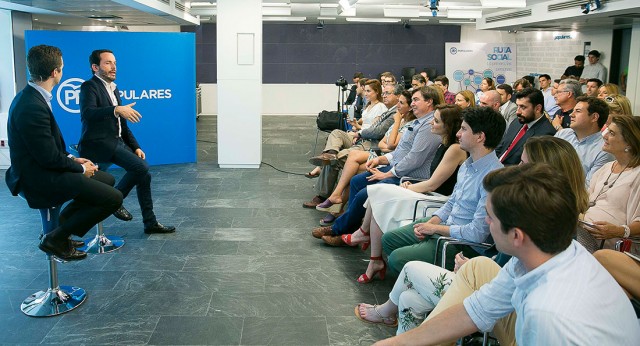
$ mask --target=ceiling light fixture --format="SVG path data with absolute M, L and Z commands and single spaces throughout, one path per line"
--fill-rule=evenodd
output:
M 482 18 L 482 10 L 467 10 L 449 9 L 448 11 L 447 18 L 458 19 L 475 18 L 477 19 Z
M 265 21 L 285 21 L 302 22 L 306 20 L 306 17 L 276 17 L 270 16 L 268 17 L 263 17 L 262 20 Z
M 190 6 L 192 7 L 190 8 L 197 7 L 210 7 L 217 6 L 217 3 L 207 2 L 194 2 L 192 1 Z
M 340 0 L 339 3 L 339 4 L 342 8 L 343 11 L 349 10 L 353 6 L 357 3 L 358 0 Z
M 480 0 L 482 7 L 487 8 L 491 7 L 500 8 L 523 8 L 527 6 L 526 1 L 527 0 Z
M 346 21 L 351 22 L 359 22 L 380 23 L 397 23 L 401 21 L 401 19 L 399 18 L 363 18 L 359 17 L 351 18 L 353 17 L 348 17 L 347 16 Z

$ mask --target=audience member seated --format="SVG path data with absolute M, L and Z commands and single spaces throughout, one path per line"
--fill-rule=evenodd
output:
M 353 176 L 366 170 L 365 165 L 368 161 L 379 154 L 391 152 L 395 149 L 405 131 L 411 124 L 415 117 L 410 107 L 411 91 L 403 90 L 398 99 L 397 110 L 393 117 L 394 123 L 387 131 L 384 137 L 378 144 L 378 151 L 351 151 L 347 157 L 347 160 L 342 169 L 339 180 L 329 199 L 333 203 L 342 203 L 342 201 L 348 199 L 349 186 L 350 180 Z M 327 226 L 332 224 L 342 211 L 345 205 L 341 205 L 339 210 L 321 207 L 315 206 L 320 210 L 328 210 L 329 212 L 320 222 L 321 226 Z M 405 88 L 401 85 L 397 85 L 395 90 L 401 90 Z
M 347 211 L 337 219 L 333 226 L 316 228 L 311 232 L 314 237 L 323 239 L 328 245 L 344 245 L 340 236 L 342 234 L 352 233 L 360 226 L 365 210 L 363 205 L 368 197 L 366 187 L 371 184 L 382 183 L 398 184 L 401 176 L 408 176 L 420 178 L 430 178 L 429 168 L 440 141 L 439 137 L 431 133 L 430 126 L 436 106 L 443 102 L 436 87 L 424 87 L 412 92 L 412 101 L 411 106 L 416 117 L 394 151 L 368 161 L 366 165 L 367 172 L 354 176 L 350 182 L 350 193 Z
M 94 73 L 93 77 L 81 84 L 79 98 L 80 116 L 82 123 L 82 132 L 79 140 L 78 149 L 80 155 L 99 163 L 113 163 L 123 168 L 126 172 L 115 187 L 122 193 L 125 199 L 135 186 L 144 226 L 144 232 L 148 234 L 175 232 L 175 226 L 165 226 L 158 222 L 153 209 L 153 202 L 151 190 L 151 176 L 145 154 L 126 122 L 136 123 L 140 121 L 141 115 L 133 108 L 134 103 L 123 105 L 117 88 L 114 82 L 116 78 L 116 59 L 111 50 L 93 50 L 89 57 L 90 69 Z M 122 220 L 131 220 L 132 216 L 122 205 L 113 215 Z
M 479 106 L 482 107 L 488 107 L 498 112 L 500 112 L 501 100 L 500 92 L 499 94 L 496 90 L 489 90 L 481 95 L 479 99 Z
M 398 100 L 395 89 L 396 85 L 385 85 L 382 95 L 382 101 L 386 110 L 374 122 L 372 126 L 356 131 L 350 131 L 348 132 L 337 129 L 332 131 L 329 135 L 323 151 L 319 156 L 312 157 L 309 162 L 316 166 L 308 175 L 313 176 L 320 175 L 321 170 L 320 166 L 331 165 L 337 165 L 339 160 L 343 164 L 346 160 L 346 156 L 353 150 L 369 150 L 377 147 L 378 141 L 383 137 L 385 133 L 393 124 L 393 116 L 396 112 L 396 105 Z M 400 89 L 396 92 L 400 93 Z
M 603 84 L 598 90 L 598 94 L 596 98 L 603 99 L 610 95 L 620 94 L 621 93 L 620 89 L 616 84 L 610 83 L 605 83 L 607 84 Z
M 462 109 L 464 109 L 470 107 L 474 107 L 476 106 L 476 102 L 474 93 L 469 90 L 463 90 L 459 92 L 458 92 L 455 97 L 455 104 L 457 105 Z
M 396 320 L 400 321 L 397 334 L 402 333 L 418 326 L 433 309 L 451 284 L 457 280 L 455 273 L 468 259 L 461 253 L 457 253 L 455 260 L 455 266 L 453 272 L 432 264 L 416 261 L 407 263 L 401 272 L 387 301 L 379 306 L 367 304 L 358 304 L 356 311 L 356 316 L 370 322 L 377 323 Z M 557 172 L 564 175 L 568 178 L 569 184 L 576 197 L 577 210 L 582 214 L 588 207 L 588 196 L 585 186 L 583 173 L 574 169 L 581 163 L 574 148 L 566 141 L 549 136 L 531 137 L 526 143 L 522 157 L 523 163 L 547 163 Z M 500 252 L 494 260 L 501 267 L 509 260 L 510 256 Z M 498 334 L 497 337 L 502 345 L 511 344 L 505 335 Z M 459 303 L 474 291 L 469 291 L 465 295 L 456 295 Z M 456 303 L 450 295 L 448 299 L 449 304 Z M 493 276 L 484 281 L 488 281 L 496 277 Z
M 411 91 L 417 90 L 427 85 L 427 80 L 424 76 L 420 74 L 417 74 L 412 76 L 411 84 L 411 88 L 408 90 Z
M 362 116 L 360 120 L 352 120 L 351 123 L 353 129 L 357 131 L 370 127 L 378 117 L 384 113 L 387 109 L 382 100 L 382 88 L 380 82 L 376 79 L 368 79 L 365 83 L 363 92 L 364 96 L 368 102 L 366 104 L 362 112 Z
M 528 88 L 516 94 L 516 103 L 518 107 L 516 114 L 518 121 L 513 121 L 504 134 L 502 140 L 495 149 L 496 154 L 504 165 L 515 165 L 520 163 L 522 151 L 526 140 L 531 137 L 547 135 L 554 135 L 556 132 L 547 117 L 543 115 L 544 109 L 544 98 L 541 91 L 533 88 Z
M 585 58 L 583 55 L 577 55 L 574 59 L 574 65 L 567 67 L 561 77 L 561 79 L 574 79 L 578 80 L 580 77 L 584 68 L 584 64 Z
M 486 257 L 474 258 L 460 267 L 456 278 L 424 323 L 407 332 L 379 342 L 374 345 L 396 345 L 408 342 L 418 345 L 446 344 L 475 331 L 493 331 L 500 339 L 500 345 L 535 345 L 586 344 L 633 345 L 640 337 L 640 329 L 632 307 L 624 293 L 600 264 L 579 244 L 573 239 L 578 213 L 576 199 L 567 178 L 546 164 L 527 164 L 505 168 L 491 173 L 484 179 L 484 187 L 489 193 L 486 205 L 491 234 L 500 252 L 513 256 L 502 268 Z
M 435 80 L 434 85 L 438 87 L 442 90 L 444 98 L 445 103 L 450 104 L 454 104 L 455 102 L 455 97 L 457 95 L 453 93 L 448 90 L 449 86 L 449 81 L 447 77 L 443 75 L 436 77 Z
M 481 82 L 479 86 L 479 90 L 476 93 L 477 106 L 478 105 L 480 105 L 481 96 L 485 93 L 490 90 L 495 90 L 495 84 L 492 78 L 488 77 L 484 77 Z
M 39 245 L 40 249 L 63 260 L 79 260 L 86 257 L 86 253 L 75 249 L 85 243 L 69 239 L 73 235 L 83 237 L 91 228 L 117 210 L 122 204 L 122 194 L 113 187 L 115 180 L 111 175 L 98 171 L 98 167 L 88 159 L 72 157 L 66 150 L 66 146 L 59 127 L 52 112 L 50 101 L 52 97 L 51 91 L 61 80 L 64 66 L 61 49 L 52 46 L 38 45 L 29 49 L 27 56 L 27 65 L 30 76 L 28 84 L 13 100 L 10 107 L 7 128 L 8 139 L 11 144 L 9 153 L 11 165 L 5 175 L 6 183 L 13 196 L 22 195 L 32 209 L 41 209 L 59 207 L 65 202 L 72 200 L 60 213 L 60 225 L 45 235 Z
M 582 96 L 581 88 L 577 80 L 569 79 L 565 79 L 560 82 L 558 88 L 554 97 L 557 105 L 561 108 L 555 114 L 551 115 L 552 123 L 553 127 L 557 130 L 564 128 L 569 128 L 571 120 L 570 116 L 575 106 L 577 97 Z
M 451 194 L 457 179 L 457 173 L 460 166 L 467 158 L 466 153 L 457 142 L 456 135 L 460 128 L 461 123 L 460 108 L 454 105 L 438 106 L 435 113 L 431 131 L 441 137 L 442 141 L 431 164 L 431 176 L 428 180 L 413 184 L 405 182 L 400 186 L 385 184 L 372 185 L 367 188 L 369 197 L 365 205 L 367 208 L 362 226 L 352 234 L 342 235 L 342 239 L 347 245 L 354 246 L 358 244 L 371 244 L 371 252 L 369 265 L 365 274 L 361 275 L 357 281 L 361 283 L 368 283 L 377 272 L 383 279 L 386 269 L 385 263 L 382 258 L 381 238 L 384 231 L 395 229 L 411 221 L 413 217 L 413 207 L 416 201 L 424 198 L 424 193 L 433 192 L 447 196 Z
M 425 85 L 423 86 L 430 86 L 434 84 L 430 79 L 431 79 L 428 72 L 428 68 L 424 68 L 419 74 L 425 79 Z M 435 72 L 434 73 L 435 75 Z
M 596 251 L 593 255 L 600 263 L 613 277 L 623 289 L 629 298 L 640 299 L 640 276 L 640 262 L 637 257 L 632 257 L 627 254 L 613 250 L 606 249 Z
M 435 247 L 437 239 L 441 236 L 452 237 L 477 242 L 484 242 L 490 233 L 484 220 L 486 213 L 484 205 L 486 193 L 481 184 L 483 177 L 491 171 L 503 167 L 495 154 L 494 149 L 499 142 L 506 125 L 503 117 L 495 111 L 486 107 L 465 109 L 462 113 L 463 121 L 457 136 L 461 148 L 471 155 L 460 168 L 453 192 L 445 205 L 435 212 L 431 218 L 418 220 L 412 224 L 384 233 L 382 240 L 383 249 L 388 256 L 388 266 L 394 273 L 398 273 L 408 261 L 418 260 L 430 263 L 435 263 Z M 470 247 L 459 247 L 459 251 L 463 251 L 467 257 L 474 257 L 480 254 Z M 454 252 L 450 252 L 451 256 L 447 257 L 447 265 L 452 266 Z
M 604 135 L 604 143 L 603 150 L 613 155 L 616 160 L 606 164 L 593 175 L 589 186 L 590 206 L 583 218 L 587 223 L 581 223 L 578 233 L 578 240 L 588 249 L 592 251 L 600 247 L 613 248 L 616 241 L 622 238 L 635 237 L 640 236 L 640 118 L 626 115 L 617 115 L 612 117 L 612 121 Z M 640 253 L 636 245 L 631 252 Z
M 595 78 L 591 78 L 587 80 L 586 87 L 584 94 L 588 96 L 597 97 L 599 93 L 599 90 L 603 83 L 600 79 Z
M 593 175 L 597 171 L 606 163 L 614 160 L 612 155 L 602 150 L 604 142 L 601 132 L 601 128 L 607 123 L 609 108 L 605 102 L 594 97 L 582 96 L 577 98 L 577 103 L 571 115 L 571 123 L 570 128 L 559 130 L 555 136 L 569 142 L 576 150 L 580 158 L 586 179 L 586 186 L 588 186 Z
M 383 87 L 386 85 L 390 85 L 394 86 L 397 84 L 395 75 L 393 73 L 389 72 L 382 72 L 380 76 L 380 80 Z
M 552 91 L 552 82 L 551 77 L 547 74 L 541 74 L 538 79 L 540 85 L 540 89 L 543 93 L 545 101 L 544 106 L 546 113 L 551 115 L 556 113 L 559 109 L 555 101 Z
M 626 96 L 622 95 L 612 95 L 605 97 L 605 101 L 609 107 L 609 116 L 605 125 L 601 130 L 604 131 L 607 129 L 611 121 L 613 115 L 633 115 L 631 108 L 631 104 L 629 100 Z
M 352 105 L 356 100 L 357 95 L 358 97 L 357 87 L 358 89 L 358 81 L 362 78 L 364 78 L 364 74 L 361 72 L 355 72 L 352 79 L 353 83 L 349 90 L 351 90 L 350 91 L 345 102 L 346 105 Z
M 505 119 L 508 128 L 511 123 L 516 117 L 517 105 L 511 101 L 513 91 L 512 87 L 507 84 L 502 84 L 496 87 L 496 91 L 500 94 L 500 106 L 499 110 Z
M 533 85 L 526 79 L 517 79 L 513 84 L 513 89 L 514 95 L 513 93 L 511 101 L 515 103 L 516 99 L 516 94 L 524 89 L 533 87 Z

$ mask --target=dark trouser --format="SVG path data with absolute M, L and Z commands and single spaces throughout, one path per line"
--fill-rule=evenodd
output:
M 151 176 L 149 172 L 149 166 L 146 161 L 140 158 L 121 140 L 120 140 L 114 152 L 111 162 L 125 169 L 126 173 L 116 186 L 117 189 L 121 191 L 125 199 L 135 185 L 137 195 L 142 214 L 144 226 L 146 227 L 154 225 L 157 221 L 153 209 L 153 203 L 151 195 Z
M 438 265 L 441 265 L 442 248 L 436 250 L 437 239 L 441 236 L 437 234 L 426 237 L 421 241 L 416 238 L 413 229 L 415 224 L 428 221 L 431 218 L 422 218 L 408 225 L 384 233 L 382 240 L 383 252 L 388 255 L 388 267 L 397 275 L 408 261 L 420 261 Z M 452 270 L 454 265 L 454 259 L 456 254 L 461 251 L 468 258 L 477 257 L 478 253 L 468 246 L 450 245 L 447 250 L 447 255 L 445 268 Z M 438 255 L 436 258 L 436 251 Z
M 349 197 L 348 208 L 345 213 L 336 219 L 332 227 L 332 233 L 336 235 L 352 233 L 362 224 L 362 220 L 367 209 L 363 205 L 368 198 L 366 186 L 378 183 L 399 184 L 400 179 L 396 177 L 389 178 L 379 181 L 368 181 L 367 178 L 372 174 L 368 172 L 364 172 L 353 177 L 350 182 L 350 193 Z M 382 172 L 388 172 L 392 167 L 389 165 L 378 169 Z
M 119 190 L 112 187 L 116 180 L 109 174 L 101 171 L 97 171 L 94 177 L 90 179 L 83 177 L 77 181 L 80 193 L 61 211 L 60 218 L 60 225 L 56 231 L 56 237 L 63 237 L 67 238 L 72 235 L 82 237 L 93 227 L 99 222 L 102 221 L 118 209 L 122 204 L 123 197 Z

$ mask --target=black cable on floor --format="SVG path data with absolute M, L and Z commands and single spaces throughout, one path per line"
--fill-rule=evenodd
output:
M 304 173 L 300 173 L 290 172 L 279 169 L 272 165 L 263 161 L 261 163 L 270 167 L 280 172 L 295 175 L 299 175 L 303 176 L 306 174 Z

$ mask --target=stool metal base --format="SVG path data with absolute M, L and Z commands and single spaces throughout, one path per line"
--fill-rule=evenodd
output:
M 46 317 L 59 315 L 74 309 L 83 303 L 86 299 L 86 291 L 81 288 L 73 286 L 59 286 L 56 288 L 37 292 L 28 297 L 22 302 L 21 307 L 22 312 L 29 316 L 36 317 Z
M 80 250 L 89 253 L 97 254 L 108 253 L 116 250 L 123 246 L 125 242 L 121 237 L 115 236 L 107 236 L 103 234 L 97 234 L 95 237 L 85 240 L 85 246 L 79 249 Z

